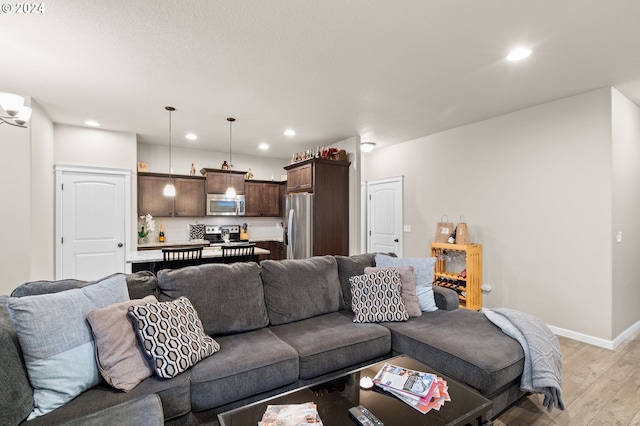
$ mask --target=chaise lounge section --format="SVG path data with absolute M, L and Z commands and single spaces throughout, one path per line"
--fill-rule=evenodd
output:
M 139 299 L 152 295 L 165 304 L 185 296 L 196 310 L 204 332 L 220 345 L 220 350 L 172 378 L 164 379 L 152 374 L 126 393 L 102 381 L 55 410 L 29 421 L 29 425 L 54 425 L 68 422 L 103 421 L 117 411 L 121 417 L 140 418 L 140 412 L 149 413 L 147 424 L 201 424 L 214 422 L 218 413 L 398 354 L 404 353 L 473 388 L 494 402 L 494 416 L 522 396 L 519 386 L 525 355 L 517 341 L 505 335 L 481 313 L 457 308 L 457 295 L 451 290 L 434 287 L 435 301 L 439 309 L 401 322 L 353 323 L 349 277 L 364 274 L 364 268 L 375 266 L 375 253 L 353 256 L 324 256 L 301 260 L 265 261 L 261 263 L 211 264 L 159 271 L 157 277 L 147 271 L 124 276 L 130 299 Z M 33 408 L 33 393 L 22 355 L 20 340 L 10 316 L 10 298 L 0 295 L 0 361 L 7 371 L 0 373 L 1 397 L 0 424 L 22 424 Z M 53 282 L 32 282 L 18 287 L 10 297 L 26 297 L 84 288 L 96 284 L 72 280 Z M 125 329 L 120 333 L 134 333 Z

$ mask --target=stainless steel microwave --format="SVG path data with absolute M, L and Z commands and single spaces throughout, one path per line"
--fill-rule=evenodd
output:
M 206 214 L 210 216 L 245 216 L 245 195 L 238 195 L 235 197 L 228 197 L 224 194 L 207 194 L 207 201 Z

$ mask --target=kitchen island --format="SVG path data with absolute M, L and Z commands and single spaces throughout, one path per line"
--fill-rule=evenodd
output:
M 155 272 L 162 268 L 163 260 L 163 255 L 162 250 L 140 250 L 128 252 L 126 263 L 126 273 L 136 272 L 144 270 Z M 213 247 L 204 247 L 202 254 L 202 258 L 199 263 L 221 263 L 223 260 L 221 246 L 215 246 Z M 256 259 L 261 255 L 268 255 L 270 251 L 255 246 L 255 253 Z

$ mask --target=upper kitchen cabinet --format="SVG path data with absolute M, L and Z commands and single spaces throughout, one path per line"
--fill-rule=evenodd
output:
M 346 183 L 348 186 L 349 161 L 343 161 L 323 159 L 318 158 L 316 159 L 311 159 L 292 164 L 284 167 L 287 172 L 287 190 L 289 193 L 296 192 L 317 192 L 318 189 L 331 191 L 331 185 L 339 185 L 338 191 Z
M 276 217 L 282 216 L 281 210 L 282 198 L 281 196 L 283 184 L 277 182 L 267 181 L 245 181 L 245 216 Z
M 215 169 L 204 168 L 199 170 L 206 179 L 206 193 L 211 194 L 224 194 L 230 185 L 235 189 L 236 193 L 240 195 L 245 194 L 245 190 L 244 186 L 245 182 L 245 176 L 246 172 L 242 171 Z
M 307 192 L 312 190 L 313 184 L 313 164 L 306 162 L 302 164 L 298 163 L 285 167 L 287 171 L 287 192 Z
M 181 176 L 153 173 L 138 173 L 138 215 L 150 214 L 155 217 L 200 217 L 205 216 L 206 201 L 205 184 L 205 178 L 196 176 Z M 164 188 L 169 181 L 173 182 L 176 189 L 176 197 L 167 197 L 163 195 Z

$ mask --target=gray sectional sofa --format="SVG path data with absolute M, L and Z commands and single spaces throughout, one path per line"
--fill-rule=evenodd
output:
M 101 382 L 54 411 L 27 422 L 23 421 L 33 408 L 33 393 L 21 354 L 21 347 L 7 309 L 7 296 L 0 296 L 0 402 L 0 424 L 54 425 L 59 424 L 109 424 L 115 418 L 120 425 L 133 418 L 132 424 L 203 424 L 214 422 L 218 413 L 398 354 L 406 354 L 471 387 L 494 401 L 494 416 L 523 395 L 519 388 L 524 362 L 524 354 L 519 344 L 488 321 L 482 313 L 459 309 L 455 291 L 434 287 L 437 310 L 404 322 L 370 323 L 354 323 L 351 308 L 349 277 L 362 274 L 365 267 L 375 266 L 375 254 L 349 256 L 325 256 L 302 260 L 266 261 L 261 263 L 211 264 L 157 272 L 157 277 L 146 271 L 125 276 L 131 300 L 153 295 L 160 301 L 169 301 L 185 295 L 197 311 L 205 332 L 219 342 L 220 350 L 172 379 L 162 379 L 152 375 L 126 393 Z M 54 282 L 32 282 L 18 287 L 10 296 L 21 297 L 85 287 L 93 284 L 72 280 Z

